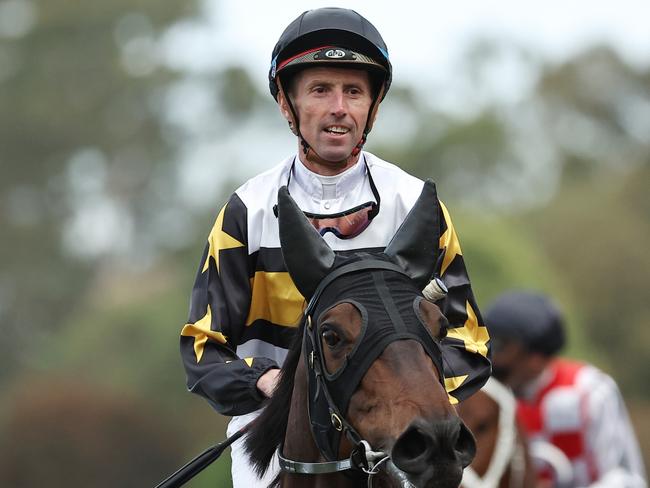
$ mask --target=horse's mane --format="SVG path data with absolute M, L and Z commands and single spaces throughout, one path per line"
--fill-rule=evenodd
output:
M 265 474 L 276 451 L 283 441 L 285 437 L 294 383 L 295 372 L 301 355 L 301 350 L 304 321 L 297 331 L 280 373 L 278 384 L 271 398 L 266 404 L 262 412 L 253 422 L 244 441 L 245 449 L 256 473 L 261 477 Z M 280 478 L 276 478 L 270 486 L 275 486 Z

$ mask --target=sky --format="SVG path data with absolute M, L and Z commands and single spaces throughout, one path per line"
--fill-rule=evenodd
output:
M 454 63 L 472 40 L 483 37 L 528 47 L 548 59 L 559 62 L 572 56 L 587 46 L 604 42 L 614 46 L 627 61 L 642 66 L 650 66 L 650 38 L 647 21 L 650 17 L 650 0 L 550 0 L 543 1 L 486 0 L 422 1 L 404 0 L 396 1 L 375 0 L 371 1 L 346 1 L 343 6 L 357 10 L 377 27 L 388 45 L 397 80 L 444 80 L 454 69 Z M 332 2 L 286 0 L 273 2 L 257 0 L 204 0 L 205 16 L 199 24 L 187 25 L 176 30 L 170 40 L 177 41 L 182 39 L 183 53 L 176 42 L 170 43 L 172 61 L 186 68 L 198 70 L 216 66 L 225 60 L 236 59 L 249 68 L 255 79 L 265 80 L 272 48 L 285 27 L 305 9 L 332 6 Z

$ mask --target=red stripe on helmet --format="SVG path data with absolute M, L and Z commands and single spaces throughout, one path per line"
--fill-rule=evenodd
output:
M 335 46 L 328 45 L 324 45 L 326 46 L 322 46 L 305 51 L 297 54 L 280 63 L 276 71 L 276 73 L 278 72 L 288 64 L 292 61 L 298 58 L 311 53 L 314 52 L 319 51 L 326 48 L 332 48 Z

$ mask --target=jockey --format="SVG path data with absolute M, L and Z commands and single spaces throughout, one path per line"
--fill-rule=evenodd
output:
M 644 468 L 638 445 L 621 395 L 616 384 L 612 378 L 592 365 L 556 357 L 566 342 L 563 319 L 558 309 L 547 297 L 536 293 L 512 291 L 500 296 L 488 309 L 485 316 L 492 341 L 493 375 L 512 388 L 518 399 L 518 417 L 529 437 L 532 451 L 535 452 L 536 443 L 550 443 L 564 453 L 572 468 L 572 487 L 609 488 L 646 488 Z
M 204 397 L 220 414 L 233 416 L 228 429 L 228 436 L 252 420 L 273 391 L 282 365 L 306 304 L 286 271 L 279 242 L 276 206 L 279 187 L 286 186 L 294 199 L 334 252 L 384 249 L 423 189 L 423 182 L 390 163 L 362 149 L 375 119 L 378 106 L 390 89 L 392 70 L 384 40 L 372 24 L 351 9 L 322 8 L 304 12 L 285 29 L 273 51 L 269 76 L 270 90 L 297 141 L 297 153 L 241 185 L 219 212 L 203 253 L 192 293 L 189 319 L 181 331 L 181 350 L 189 390 Z M 472 292 L 458 239 L 447 208 L 440 204 L 440 247 L 442 251 L 432 283 L 425 290 L 425 295 L 436 300 L 451 325 L 442 345 L 446 387 L 452 403 L 463 399 L 481 387 L 489 375 L 488 337 Z M 270 470 L 264 480 L 257 480 L 238 440 L 232 447 L 232 473 L 234 487 L 266 486 L 275 474 Z

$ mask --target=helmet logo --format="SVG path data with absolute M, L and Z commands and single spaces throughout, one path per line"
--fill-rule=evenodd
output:
M 331 49 L 325 52 L 325 56 L 328 58 L 334 58 L 332 59 L 342 58 L 346 56 L 346 55 L 345 51 L 338 49 Z

